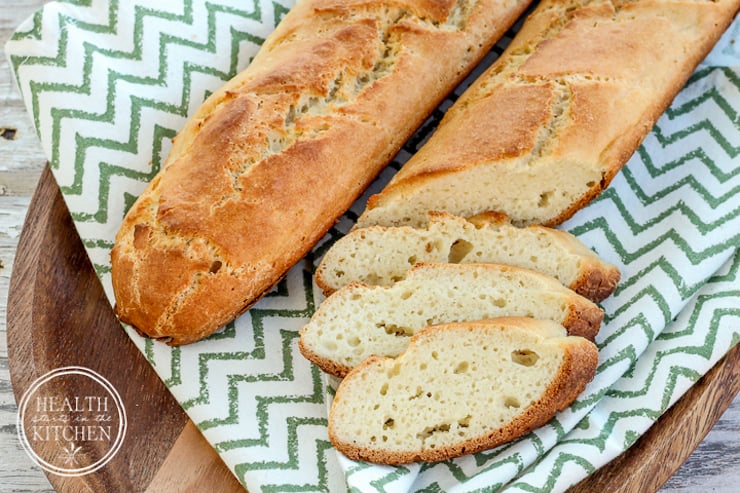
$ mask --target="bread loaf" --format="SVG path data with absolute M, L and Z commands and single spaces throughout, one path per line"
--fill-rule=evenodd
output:
M 283 19 L 263 45 L 249 66 L 205 101 L 180 132 L 162 168 L 124 218 L 111 254 L 113 286 L 118 317 L 144 334 L 177 345 L 202 339 L 246 310 L 275 285 L 296 262 L 305 255 L 362 192 L 448 92 L 456 86 L 522 12 L 530 1 L 478 0 L 301 0 Z
M 328 373 L 341 377 L 371 355 L 396 356 L 405 350 L 411 335 L 428 326 L 451 322 L 476 320 L 505 316 L 527 316 L 555 321 L 565 326 L 569 333 L 593 340 L 603 320 L 603 311 L 597 305 L 567 288 L 551 277 L 526 269 L 496 264 L 429 264 L 419 263 L 412 267 L 404 279 L 388 287 L 352 283 L 342 288 L 324 300 L 307 324 L 300 331 L 299 347 L 303 355 Z
M 430 220 L 426 228 L 373 226 L 354 230 L 334 243 L 324 255 L 315 273 L 316 282 L 326 295 L 353 281 L 387 286 L 403 278 L 410 267 L 419 262 L 450 263 L 498 263 L 527 268 L 552 276 L 581 295 L 596 302 L 602 301 L 613 292 L 620 278 L 620 272 L 617 267 L 603 260 L 574 236 L 567 232 L 540 226 L 514 227 L 504 215 L 490 213 L 468 220 L 445 213 L 430 213 Z
M 740 0 L 694 1 L 668 0 L 638 0 L 624 1 L 542 0 L 504 53 L 449 109 L 433 136 L 400 170 L 380 193 L 371 197 L 357 225 L 423 225 L 429 210 L 440 210 L 467 217 L 491 210 L 503 212 L 517 225 L 534 224 L 555 225 L 564 221 L 602 192 L 629 159 L 699 63 L 705 57 L 738 12 Z
M 505 318 L 437 326 L 424 329 L 413 336 L 406 351 L 396 358 L 372 357 L 348 374 L 338 387 L 329 414 L 329 438 L 336 448 L 350 458 L 385 464 L 400 464 L 417 461 L 440 461 L 488 449 L 513 440 L 546 423 L 559 411 L 571 404 L 594 376 L 598 362 L 598 351 L 594 344 L 580 337 L 567 336 L 563 327 L 553 322 L 524 318 Z

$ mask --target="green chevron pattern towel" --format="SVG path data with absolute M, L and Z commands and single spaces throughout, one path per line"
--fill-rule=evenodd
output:
M 734 43 L 740 29 L 737 20 L 695 74 L 633 158 L 601 197 L 562 226 L 623 270 L 623 280 L 616 294 L 603 303 L 607 318 L 598 340 L 601 359 L 597 377 L 578 401 L 547 425 L 516 442 L 491 451 L 433 465 L 382 467 L 349 461 L 335 452 L 327 440 L 326 416 L 334 385 L 297 352 L 297 332 L 323 298 L 312 282 L 312 270 L 323 252 L 352 226 L 368 195 L 362 197 L 315 249 L 260 304 L 207 340 L 175 349 L 143 338 L 124 328 L 235 475 L 251 492 L 264 491 L 529 491 L 562 491 L 624 451 L 677 399 L 740 339 L 740 156 L 740 56 Z M 294 0 L 188 0 L 161 2 L 102 0 L 69 0 L 50 3 L 20 26 L 5 47 L 29 113 L 87 251 L 111 301 L 108 254 L 123 214 L 155 173 L 169 150 L 170 140 L 205 97 L 247 65 L 265 37 L 292 5 Z M 429 133 L 443 112 L 438 110 L 367 193 L 379 190 Z M 485 64 L 493 60 L 510 38 L 506 38 L 494 49 Z M 441 108 L 460 94 L 459 88 Z

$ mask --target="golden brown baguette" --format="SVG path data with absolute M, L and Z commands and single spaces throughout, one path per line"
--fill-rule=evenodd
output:
M 580 337 L 567 336 L 564 328 L 554 322 L 524 318 L 502 318 L 442 325 L 424 329 L 413 336 L 406 352 L 395 358 L 372 357 L 353 370 L 339 385 L 332 404 L 328 422 L 330 439 L 337 449 L 352 459 L 388 464 L 400 464 L 417 461 L 440 461 L 485 450 L 513 440 L 546 423 L 559 411 L 571 404 L 592 380 L 598 364 L 598 351 L 593 343 Z
M 296 262 L 304 256 L 392 158 L 404 142 L 448 92 L 472 69 L 530 2 L 519 0 L 394 0 L 299 0 L 264 44 L 249 66 L 205 101 L 180 132 L 162 169 L 129 211 L 119 231 L 111 256 L 113 285 L 118 317 L 144 334 L 178 345 L 204 338 L 246 310 L 275 285 Z
M 424 224 L 429 210 L 440 210 L 467 217 L 489 210 L 503 212 L 517 225 L 533 224 L 554 225 L 563 222 L 601 193 L 625 164 L 657 120 L 736 15 L 740 0 L 697 1 L 651 0 L 608 1 L 544 0 L 539 4 L 505 52 L 452 106 L 429 141 L 408 161 L 380 193 L 371 197 L 357 224 L 362 227 L 377 224 L 387 226 Z
M 594 302 L 600 302 L 613 293 L 621 276 L 618 267 L 602 259 L 569 232 L 541 226 L 514 227 L 504 215 L 493 213 L 483 214 L 467 219 L 445 213 L 430 212 L 429 224 L 424 228 L 375 226 L 354 229 L 334 243 L 324 255 L 315 273 L 316 282 L 326 296 L 353 281 L 378 285 L 389 285 L 403 278 L 410 267 L 420 262 L 479 263 L 496 263 L 528 268 L 556 278 L 564 285 Z

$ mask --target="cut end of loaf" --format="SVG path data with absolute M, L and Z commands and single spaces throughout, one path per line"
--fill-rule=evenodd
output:
M 337 449 L 352 459 L 388 464 L 400 464 L 417 461 L 439 461 L 491 448 L 520 437 L 551 419 L 555 413 L 571 404 L 594 376 L 598 362 L 598 352 L 594 344 L 579 337 L 567 336 L 563 327 L 556 323 L 525 318 L 502 318 L 489 320 L 445 325 L 424 329 L 413 337 L 407 350 L 397 358 L 373 357 L 348 374 L 338 387 L 329 417 L 329 437 Z
M 541 225 L 554 226 L 562 223 L 600 194 L 606 183 L 600 170 L 591 168 L 576 162 L 548 163 L 541 170 L 522 159 L 508 162 L 472 164 L 466 168 L 445 170 L 441 172 L 408 177 L 391 184 L 378 194 L 371 196 L 364 211 L 357 221 L 358 228 L 376 225 L 424 227 L 428 222 L 427 211 L 438 210 L 464 217 L 469 217 L 492 212 L 508 215 L 515 226 Z

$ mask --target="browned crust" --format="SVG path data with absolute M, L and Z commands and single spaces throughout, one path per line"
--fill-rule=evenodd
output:
M 164 340 L 172 345 L 185 344 L 207 336 L 250 307 L 266 293 L 303 257 L 370 183 L 432 109 L 468 73 L 527 6 L 529 1 L 504 2 L 496 0 L 479 1 L 462 29 L 438 29 L 437 22 L 445 20 L 455 3 L 451 0 L 341 1 L 305 0 L 287 14 L 250 65 L 205 102 L 179 134 L 163 168 L 127 214 L 110 255 L 117 316 L 143 334 Z M 381 74 L 351 101 L 337 100 L 331 110 L 300 115 L 300 94 L 331 100 L 333 88 L 345 78 L 376 71 L 379 52 L 384 50 L 379 30 L 385 7 L 400 9 L 385 33 L 395 64 L 389 74 Z
M 596 305 L 584 303 L 575 298 L 569 306 L 568 313 L 565 319 L 562 323 L 567 330 L 569 335 L 584 337 L 592 342 L 598 333 L 604 317 L 604 310 Z
M 542 96 L 518 107 L 521 117 L 509 116 L 505 119 L 515 124 L 521 134 L 518 138 L 513 130 L 480 124 L 488 106 L 495 114 L 505 104 L 502 100 L 522 98 L 527 87 L 543 89 L 554 80 L 572 87 L 574 105 L 573 124 L 567 129 L 560 146 L 552 149 L 552 165 L 563 166 L 563 174 L 568 172 L 569 160 L 564 158 L 572 151 L 583 154 L 584 143 L 597 151 L 591 158 L 601 177 L 560 211 L 540 221 L 542 225 L 553 226 L 564 222 L 602 193 L 633 154 L 700 62 L 709 52 L 737 14 L 740 4 L 737 0 L 711 2 L 645 1 L 603 3 L 553 0 L 541 2 L 502 57 L 451 108 L 432 138 L 399 172 L 385 189 L 368 200 L 367 208 L 372 209 L 386 204 L 414 200 L 411 195 L 422 192 L 433 180 L 453 181 L 457 172 L 479 166 L 490 166 L 494 177 L 498 167 L 507 167 L 507 159 L 530 152 L 533 133 L 526 132 L 531 116 L 548 109 L 548 98 Z M 503 81 L 499 76 L 511 56 L 528 58 Z M 618 26 L 609 23 L 619 10 L 633 20 Z M 602 98 L 617 102 L 608 116 L 601 102 Z M 478 105 L 477 111 L 466 114 L 469 105 Z M 619 94 L 620 90 L 633 91 L 633 96 Z M 489 155 L 483 157 L 478 149 L 488 149 Z M 478 145 L 471 151 L 470 141 L 477 141 Z M 691 37 L 682 35 L 693 30 Z
M 614 266 L 606 266 L 601 263 L 595 265 L 591 263 L 587 263 L 584 267 L 579 277 L 570 286 L 574 291 L 596 303 L 601 302 L 613 294 L 616 289 L 621 278 L 621 274 L 618 268 Z
M 599 358 L 597 347 L 592 343 L 581 340 L 560 343 L 564 353 L 563 361 L 559 370 L 540 399 L 504 427 L 494 429 L 485 435 L 448 447 L 402 452 L 398 452 L 360 447 L 340 440 L 333 429 L 331 419 L 329 423 L 329 438 L 333 445 L 342 453 L 351 459 L 389 465 L 401 465 L 413 462 L 438 462 L 491 449 L 519 438 L 549 422 L 557 413 L 570 405 L 584 390 L 595 375 Z M 364 367 L 376 364 L 384 359 L 374 355 L 353 372 L 361 372 Z M 436 328 L 444 330 L 444 325 Z
M 317 354 L 304 344 L 303 340 L 299 338 L 298 344 L 299 350 L 304 357 L 319 367 L 323 372 L 343 379 L 353 368 L 340 364 L 332 360 L 323 357 Z

